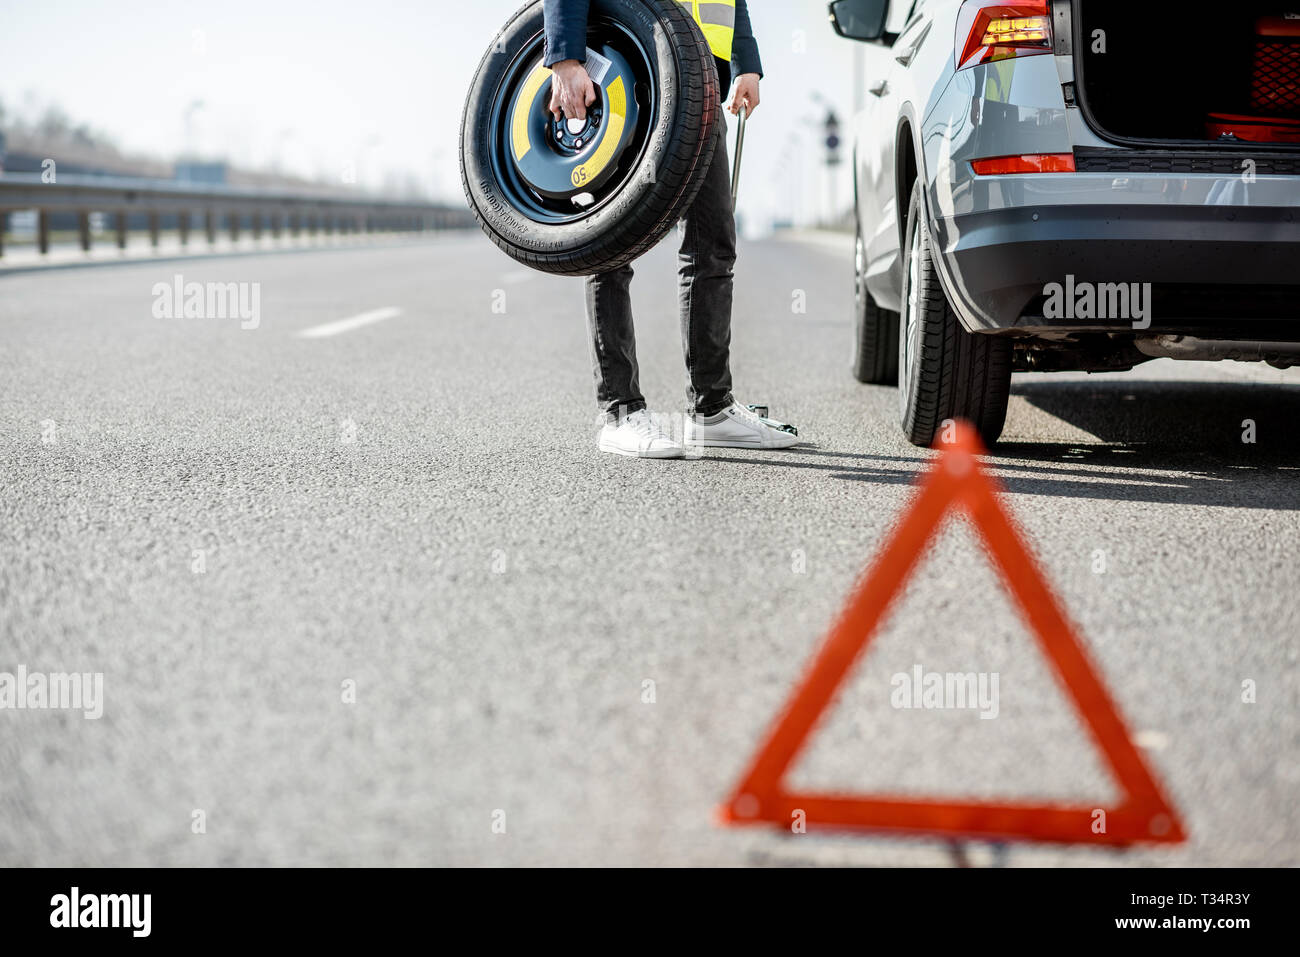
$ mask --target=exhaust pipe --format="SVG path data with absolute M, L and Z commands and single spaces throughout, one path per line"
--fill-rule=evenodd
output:
M 1135 346 L 1141 353 L 1154 358 L 1170 358 L 1184 360 L 1206 360 L 1210 361 L 1229 360 L 1253 362 L 1263 361 L 1277 368 L 1286 368 L 1300 364 L 1300 342 L 1204 339 L 1190 336 L 1161 335 L 1153 337 L 1136 339 Z

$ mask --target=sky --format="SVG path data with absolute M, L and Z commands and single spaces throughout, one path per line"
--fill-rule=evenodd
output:
M 191 151 L 257 168 L 274 168 L 379 188 L 395 179 L 415 182 L 438 199 L 461 202 L 457 157 L 460 116 L 468 84 L 484 50 L 521 0 L 368 0 L 363 4 L 323 0 L 168 0 L 98 0 L 0 0 L 0 97 L 11 112 L 32 113 L 48 102 L 60 105 L 72 119 L 109 133 L 124 149 L 168 158 Z M 853 103 L 852 74 L 853 43 L 832 34 L 824 0 L 750 0 L 749 6 L 765 69 L 761 106 L 747 127 L 739 211 L 751 225 L 783 217 L 806 221 L 848 202 L 850 183 L 847 161 L 828 181 L 820 125 L 826 109 L 812 98 L 815 91 L 840 112 L 846 130 Z M 867 45 L 868 73 L 885 57 L 880 48 Z

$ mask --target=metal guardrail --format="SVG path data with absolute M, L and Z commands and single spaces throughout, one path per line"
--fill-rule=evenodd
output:
M 76 213 L 80 247 L 89 253 L 92 244 L 91 213 L 106 213 L 114 215 L 117 247 L 126 249 L 130 216 L 145 215 L 152 246 L 158 248 L 163 215 L 175 215 L 182 246 L 188 245 L 191 228 L 201 216 L 208 243 L 215 243 L 223 217 L 232 241 L 237 241 L 246 223 L 253 238 L 260 238 L 264 229 L 276 238 L 286 231 L 293 237 L 305 230 L 311 235 L 387 232 L 419 232 L 472 227 L 470 211 L 426 202 L 392 200 L 339 193 L 214 186 L 175 181 L 61 174 L 56 182 L 46 183 L 38 173 L 0 173 L 0 218 L 11 210 L 37 210 L 36 244 L 42 254 L 49 252 L 51 212 Z M 4 232 L 0 228 L 0 253 L 2 257 Z

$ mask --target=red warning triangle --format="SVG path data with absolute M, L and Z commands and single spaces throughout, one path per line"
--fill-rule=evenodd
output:
M 771 824 L 787 828 L 802 810 L 808 828 L 883 830 L 1001 840 L 1013 839 L 1122 846 L 1136 842 L 1178 843 L 1186 839 L 1180 820 L 1136 748 L 1113 702 L 1015 525 L 997 498 L 998 484 L 979 464 L 980 443 L 971 427 L 958 423 L 955 440 L 921 482 L 917 498 L 854 593 L 731 798 L 717 810 L 723 824 Z M 937 799 L 788 792 L 782 782 L 817 722 L 875 634 L 950 509 L 966 509 L 1017 604 L 1124 793 L 1121 804 L 1099 816 L 1095 807 L 1052 804 L 967 802 Z

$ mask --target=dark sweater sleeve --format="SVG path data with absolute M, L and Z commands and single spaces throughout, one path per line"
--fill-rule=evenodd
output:
M 754 36 L 747 6 L 746 0 L 737 0 L 735 14 L 735 29 L 733 41 L 732 60 L 735 74 L 754 73 L 762 76 L 763 72 L 757 42 Z
M 582 62 L 586 60 L 586 40 L 589 0 L 544 0 L 543 7 L 545 35 L 545 51 L 543 65 L 548 67 L 561 60 L 574 59 Z

